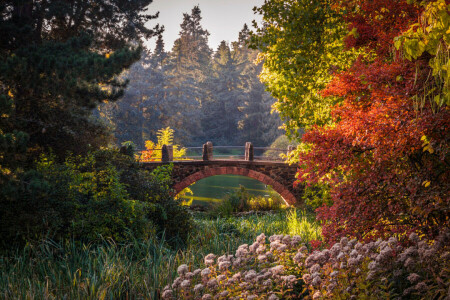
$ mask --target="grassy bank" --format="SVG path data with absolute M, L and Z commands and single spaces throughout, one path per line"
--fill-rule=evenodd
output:
M 188 263 L 193 269 L 202 264 L 203 256 L 211 252 L 220 254 L 234 252 L 239 245 L 252 242 L 256 236 L 263 232 L 267 235 L 278 234 L 300 234 L 304 240 L 320 239 L 320 227 L 315 222 L 313 216 L 301 212 L 285 210 L 271 214 L 227 218 L 209 219 L 197 214 L 195 220 L 197 229 L 189 238 L 187 246 L 176 250 L 168 248 L 164 241 L 153 239 L 142 241 L 135 240 L 127 244 L 116 244 L 110 241 L 104 241 L 99 245 L 81 245 L 70 241 L 58 244 L 48 241 L 35 245 L 28 245 L 22 250 L 2 255 L 0 259 L 0 298 L 5 299 L 106 299 L 129 298 L 157 299 L 159 291 L 175 277 L 177 267 L 183 263 Z

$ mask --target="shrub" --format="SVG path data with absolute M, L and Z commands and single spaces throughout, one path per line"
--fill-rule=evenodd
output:
M 36 163 L 36 169 L 25 173 L 14 183 L 9 194 L 2 193 L 1 203 L 1 232 L 2 240 L 23 242 L 31 238 L 37 239 L 48 237 L 58 240 L 68 238 L 84 241 L 92 241 L 100 238 L 111 238 L 116 241 L 122 241 L 129 238 L 131 233 L 135 238 L 144 238 L 154 233 L 172 240 L 178 239 L 185 240 L 192 226 L 189 213 L 172 198 L 170 187 L 170 167 L 159 168 L 151 173 L 142 169 L 134 159 L 115 150 L 99 150 L 84 156 L 70 156 L 62 163 L 57 163 L 52 156 L 44 156 Z

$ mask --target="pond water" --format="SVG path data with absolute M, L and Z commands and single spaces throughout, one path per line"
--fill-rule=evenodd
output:
M 232 193 L 239 189 L 241 184 L 250 193 L 257 196 L 264 196 L 269 194 L 267 186 L 259 181 L 248 177 L 235 175 L 217 175 L 202 179 L 188 187 L 193 191 L 193 196 L 188 195 L 187 197 L 183 197 L 184 201 L 189 201 L 193 200 L 191 204 L 198 205 L 209 205 L 209 204 L 221 201 L 227 194 Z

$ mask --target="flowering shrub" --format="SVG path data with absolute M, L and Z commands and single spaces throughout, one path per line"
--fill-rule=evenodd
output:
M 292 299 L 300 298 L 315 299 L 385 299 L 397 296 L 408 298 L 442 299 L 450 296 L 450 231 L 443 231 L 434 241 L 421 240 L 414 232 L 409 237 L 409 245 L 404 246 L 395 238 L 362 244 L 355 239 L 349 240 L 345 237 L 329 249 L 310 251 L 298 236 L 272 235 L 267 244 L 265 235 L 261 234 L 251 246 L 245 244 L 238 247 L 235 255 L 224 255 L 217 258 L 215 254 L 208 254 L 204 259 L 205 268 L 191 271 L 187 265 L 181 265 L 178 269 L 178 276 L 172 284 L 165 287 L 162 295 L 163 299 Z

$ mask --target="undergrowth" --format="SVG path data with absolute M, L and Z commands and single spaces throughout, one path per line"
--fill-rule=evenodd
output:
M 194 217 L 196 228 L 189 236 L 187 246 L 170 248 L 166 240 L 150 238 L 145 240 L 130 239 L 130 242 L 119 244 L 105 238 L 101 244 L 82 244 L 74 241 L 58 242 L 47 240 L 37 244 L 28 244 L 21 250 L 5 252 L 0 256 L 0 299 L 105 299 L 132 298 L 157 299 L 165 286 L 176 277 L 177 267 L 183 263 L 195 268 L 202 264 L 204 256 L 210 253 L 232 253 L 241 244 L 250 243 L 260 234 L 264 232 L 268 235 L 279 234 L 300 234 L 305 239 L 320 239 L 320 229 L 311 216 L 291 211 L 282 210 L 273 214 L 226 218 L 208 219 L 199 214 Z

